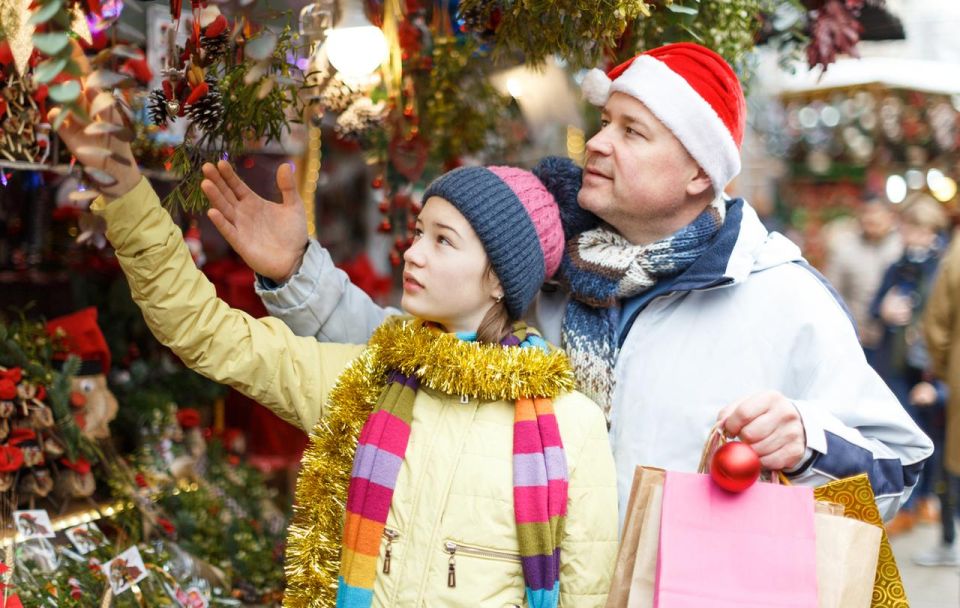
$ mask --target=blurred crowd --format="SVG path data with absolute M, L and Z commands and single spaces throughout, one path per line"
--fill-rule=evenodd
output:
M 960 425 L 946 416 L 951 398 L 960 407 L 960 288 L 960 238 L 953 238 L 950 219 L 942 204 L 926 194 L 916 194 L 897 206 L 878 199 L 863 200 L 856 221 L 839 220 L 830 230 L 826 276 L 844 299 L 856 324 L 865 355 L 918 424 L 934 441 L 935 453 L 926 464 L 917 487 L 897 516 L 887 524 L 889 535 L 905 533 L 919 523 L 939 525 L 941 532 L 938 544 L 910 557 L 916 564 L 926 566 L 960 565 L 955 539 L 960 467 Z

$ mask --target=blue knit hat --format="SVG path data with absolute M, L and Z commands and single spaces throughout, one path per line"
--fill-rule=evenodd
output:
M 510 167 L 462 167 L 442 175 L 429 185 L 422 196 L 425 203 L 432 196 L 441 197 L 449 202 L 463 214 L 480 239 L 504 291 L 504 298 L 509 314 L 514 318 L 522 317 L 543 284 L 558 269 L 564 246 L 564 238 L 579 231 L 597 219 L 593 215 L 579 209 L 576 199 L 582 176 L 581 169 L 568 159 L 553 157 L 542 160 L 532 172 Z M 576 228 L 572 233 L 567 223 Z

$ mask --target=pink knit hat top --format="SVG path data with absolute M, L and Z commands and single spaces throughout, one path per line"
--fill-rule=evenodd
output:
M 558 206 L 553 196 L 533 173 L 519 168 L 504 166 L 488 166 L 487 169 L 499 177 L 515 194 L 531 219 L 538 236 L 543 254 L 547 278 L 553 277 L 559 267 L 564 249 L 564 234 Z

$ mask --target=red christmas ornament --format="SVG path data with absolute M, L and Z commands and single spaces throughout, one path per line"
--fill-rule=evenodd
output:
M 719 448 L 713 456 L 710 468 L 710 474 L 715 483 L 722 488 L 730 492 L 742 492 L 751 486 L 759 476 L 761 468 L 759 456 L 750 446 L 738 441 L 732 441 Z
M 16 386 L 12 380 L 5 378 L 0 379 L 0 399 L 5 400 L 13 400 L 17 395 L 17 391 Z
M 22 466 L 24 459 L 23 452 L 17 447 L 9 445 L 0 446 L 0 472 L 7 473 L 13 472 L 17 470 Z
M 200 413 L 195 408 L 181 408 L 177 411 L 176 415 L 178 422 L 183 429 L 191 429 L 199 426 L 201 421 Z
M 378 209 L 380 213 L 387 214 L 390 209 L 390 200 L 384 200 L 378 204 Z
M 381 221 L 378 227 L 378 231 L 382 233 L 388 233 L 392 231 L 392 226 L 388 218 Z
M 382 176 L 378 176 L 373 179 L 371 183 L 371 187 L 374 189 L 379 189 L 383 187 L 384 181 Z
M 389 255 L 389 260 L 392 266 L 395 267 L 399 267 L 402 261 L 400 254 L 396 251 L 391 251 Z

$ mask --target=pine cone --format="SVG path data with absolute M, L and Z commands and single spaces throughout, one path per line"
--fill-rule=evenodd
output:
M 209 88 L 207 94 L 185 108 L 185 114 L 196 125 L 207 133 L 215 133 L 222 127 L 224 111 L 222 95 L 214 79 L 207 78 L 206 82 Z
M 149 118 L 153 124 L 161 127 L 168 125 L 169 116 L 167 108 L 167 101 L 163 90 L 159 89 L 155 89 L 149 94 L 147 102 L 147 110 Z
M 208 64 L 213 62 L 225 55 L 229 44 L 229 37 L 227 31 L 218 35 L 210 37 L 203 35 L 200 38 L 200 47 L 204 53 L 204 62 Z

